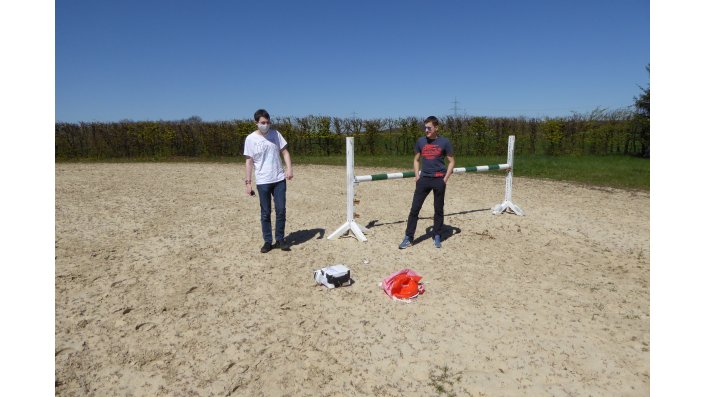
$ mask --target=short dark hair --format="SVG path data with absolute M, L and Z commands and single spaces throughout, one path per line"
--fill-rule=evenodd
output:
M 433 123 L 433 124 L 436 128 L 439 124 L 439 121 L 437 117 L 433 116 L 429 116 L 424 120 L 424 124 L 428 123 L 429 122 Z
M 254 118 L 255 122 L 258 122 L 260 117 L 264 117 L 268 120 L 271 120 L 269 113 L 264 109 L 258 109 L 254 114 Z

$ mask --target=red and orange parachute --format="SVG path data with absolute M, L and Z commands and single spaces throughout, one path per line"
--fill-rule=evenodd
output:
M 411 269 L 403 269 L 385 278 L 380 286 L 385 292 L 390 297 L 402 300 L 412 299 L 425 292 L 423 283 L 419 283 L 422 278 L 423 277 Z

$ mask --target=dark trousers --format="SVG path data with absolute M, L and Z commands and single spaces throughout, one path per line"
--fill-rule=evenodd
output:
M 282 241 L 284 237 L 286 218 L 286 179 L 278 182 L 267 184 L 257 185 L 257 189 L 259 193 L 261 216 L 262 235 L 265 242 L 272 243 L 271 206 L 273 197 L 276 214 L 275 235 L 276 241 Z
M 444 200 L 446 185 L 442 177 L 421 177 L 416 183 L 416 187 L 414 192 L 412 204 L 407 223 L 406 235 L 412 240 L 414 236 L 420 211 L 426 198 L 432 190 L 434 194 L 434 214 L 433 235 L 440 235 L 443 224 L 444 210 Z

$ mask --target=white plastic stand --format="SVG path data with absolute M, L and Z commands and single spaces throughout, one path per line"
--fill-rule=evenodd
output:
M 524 211 L 518 206 L 512 202 L 512 188 L 513 166 L 513 157 L 515 136 L 509 136 L 508 145 L 508 153 L 507 162 L 510 166 L 505 179 L 505 196 L 503 202 L 493 207 L 492 213 L 496 215 L 501 214 L 506 211 L 506 212 L 513 213 L 520 216 L 524 216 Z
M 347 202 L 347 221 L 329 236 L 326 239 L 331 240 L 337 238 L 350 231 L 352 231 L 355 237 L 360 241 L 368 241 L 364 234 L 367 230 L 356 223 L 354 219 L 354 190 L 356 185 L 354 171 L 354 138 L 350 137 L 346 137 L 346 166 Z

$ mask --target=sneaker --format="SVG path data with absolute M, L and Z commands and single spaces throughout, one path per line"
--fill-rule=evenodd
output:
M 290 251 L 290 245 L 286 240 L 282 240 L 280 241 L 276 241 L 272 247 L 273 249 L 276 248 L 280 249 L 284 251 Z
M 435 235 L 434 238 L 434 244 L 436 248 L 441 248 L 441 236 L 439 235 Z
M 269 242 L 265 242 L 260 251 L 262 253 L 268 253 L 272 248 L 272 244 Z
M 406 235 L 401 243 L 400 242 L 399 249 L 405 249 L 411 246 L 412 244 L 411 239 L 407 236 Z

